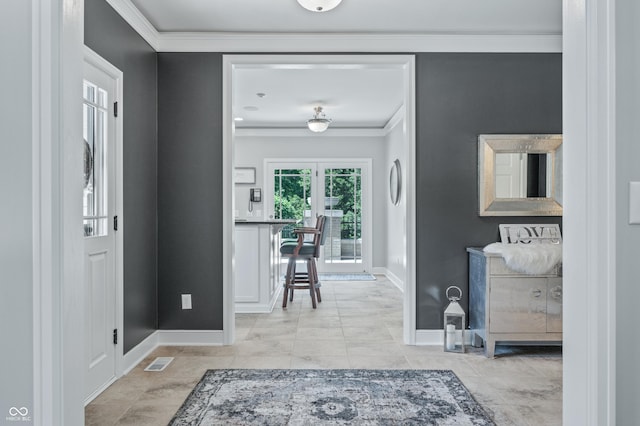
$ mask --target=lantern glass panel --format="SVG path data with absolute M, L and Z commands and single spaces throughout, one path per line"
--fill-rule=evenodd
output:
M 464 334 L 465 316 L 457 314 L 444 314 L 444 350 L 448 352 L 456 352 L 463 353 L 465 352 L 464 341 Z

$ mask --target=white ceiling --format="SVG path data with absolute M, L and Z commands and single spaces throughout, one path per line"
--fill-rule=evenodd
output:
M 426 34 L 467 35 L 560 34 L 562 23 L 562 0 L 345 0 L 333 10 L 323 13 L 316 13 L 305 10 L 294 0 L 129 0 L 160 34 L 179 32 L 193 32 L 241 35 L 297 33 L 318 35 L 313 51 L 323 44 L 323 35 L 340 34 L 417 35 Z M 245 120 L 235 123 L 238 128 L 304 128 L 307 119 L 312 118 L 314 105 L 322 105 L 328 118 L 333 120 L 330 128 L 383 128 L 402 104 L 402 71 L 398 68 L 377 69 L 368 67 L 360 69 L 332 69 L 308 67 L 293 69 L 283 69 L 276 67 L 257 67 L 234 70 L 233 114 Z M 258 107 L 254 112 L 245 107 Z M 266 93 L 262 99 L 256 93 Z
M 560 33 L 562 22 L 562 0 L 345 0 L 333 10 L 322 13 L 310 12 L 298 5 L 297 0 L 131 0 L 159 32 L 247 32 L 358 33 L 482 33 L 499 34 L 506 33 L 529 34 Z
M 236 123 L 236 127 L 266 127 L 297 128 L 304 127 L 307 119 L 312 118 L 314 106 L 323 106 L 326 117 L 332 119 L 331 128 L 382 128 L 402 105 L 403 97 L 403 71 L 399 68 L 383 68 L 359 67 L 355 69 L 333 69 L 306 67 L 293 69 L 253 68 L 235 70 L 233 75 L 234 83 L 233 97 L 234 109 L 234 117 L 241 117 L 245 120 Z M 264 93 L 265 97 L 259 97 L 257 93 Z

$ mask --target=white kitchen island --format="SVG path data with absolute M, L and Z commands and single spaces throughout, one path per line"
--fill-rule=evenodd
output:
M 278 299 L 282 287 L 281 283 L 280 256 L 280 231 L 285 225 L 296 224 L 296 220 L 235 220 L 235 313 L 270 313 Z

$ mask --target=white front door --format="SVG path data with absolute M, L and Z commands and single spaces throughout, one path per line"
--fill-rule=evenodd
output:
M 527 158 L 526 154 L 518 153 L 504 153 L 500 152 L 495 155 L 495 166 L 496 198 L 527 198 L 526 176 L 527 170 Z
M 84 62 L 83 98 L 83 132 L 84 140 L 81 145 L 84 151 L 83 202 L 83 222 L 85 241 L 84 259 L 85 277 L 85 396 L 90 397 L 114 379 L 116 375 L 116 336 L 117 330 L 116 307 L 116 240 L 115 236 L 116 188 L 116 167 L 115 142 L 116 134 L 115 101 L 117 81 L 90 63 Z

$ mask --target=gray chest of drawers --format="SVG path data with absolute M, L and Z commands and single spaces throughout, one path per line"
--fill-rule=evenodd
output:
M 500 255 L 488 254 L 477 248 L 468 248 L 469 258 L 469 320 L 474 346 L 479 346 L 483 341 L 486 357 L 494 357 L 496 342 L 562 342 L 562 286 L 561 265 L 545 274 L 533 275 L 525 274 L 509 269 Z

